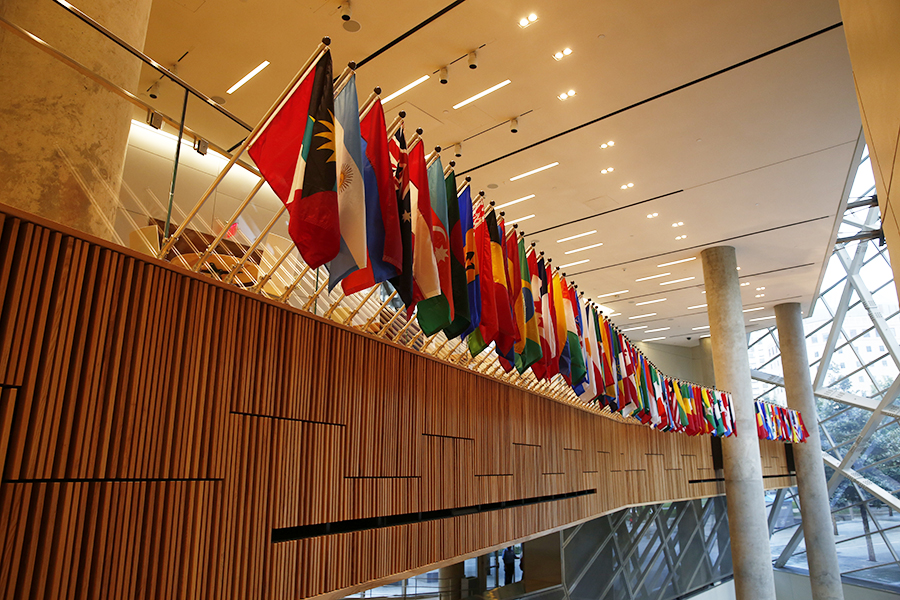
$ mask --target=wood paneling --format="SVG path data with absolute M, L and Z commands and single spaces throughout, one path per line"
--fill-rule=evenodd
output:
M 709 438 L 663 433 L 598 416 L 353 330 L 5 209 L 0 215 L 0 530 L 0 598 L 289 598 L 342 594 L 371 582 L 564 526 L 629 505 L 716 495 Z M 338 533 L 273 543 L 273 530 L 466 508 L 421 522 L 376 521 Z M 787 475 L 783 448 L 767 443 L 762 450 L 766 475 Z M 597 493 L 505 508 L 495 504 L 586 491 Z

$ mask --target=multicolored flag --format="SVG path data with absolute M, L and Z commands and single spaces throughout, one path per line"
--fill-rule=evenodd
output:
M 413 217 L 411 199 L 409 165 L 409 157 L 405 137 L 403 121 L 389 142 L 389 149 L 394 170 L 394 179 L 402 255 L 402 264 L 399 274 L 390 281 L 406 307 L 411 310 L 415 303 L 414 296 L 413 225 Z
M 434 296 L 419 302 L 417 310 L 418 322 L 423 332 L 430 336 L 449 326 L 454 318 L 451 265 L 451 255 L 449 246 L 446 185 L 440 157 L 438 155 L 427 168 L 427 175 L 431 208 L 431 237 L 440 280 L 440 292 Z
M 336 257 L 328 263 L 329 275 L 328 290 L 333 290 L 336 285 L 350 273 L 366 267 L 367 254 L 366 199 L 363 174 L 363 151 L 359 117 L 359 107 L 354 72 L 335 100 L 335 110 L 334 115 L 337 169 L 337 189 L 340 225 L 340 249 Z
M 520 289 L 521 300 L 524 310 L 523 340 L 520 351 L 517 347 L 515 366 L 519 373 L 524 373 L 524 371 L 538 362 L 542 356 L 541 342 L 538 327 L 538 317 L 532 289 L 532 273 L 529 260 L 526 251 L 524 239 L 520 238 L 518 244 L 518 250 L 521 282 Z
M 469 293 L 466 269 L 465 238 L 463 219 L 460 210 L 460 201 L 457 190 L 455 175 L 452 166 L 445 171 L 445 185 L 447 202 L 448 228 L 450 247 L 450 260 L 453 296 L 454 317 L 451 324 L 444 330 L 447 337 L 451 338 L 462 334 L 468 330 L 471 322 L 471 310 L 469 302 Z M 466 208 L 468 212 L 467 223 L 471 225 L 471 199 L 469 198 Z
M 320 267 L 335 258 L 339 251 L 341 233 L 336 183 L 335 128 L 331 54 L 326 50 L 314 65 L 313 72 L 294 86 L 250 143 L 248 152 L 263 176 L 286 207 L 289 217 L 288 230 L 304 261 L 312 268 Z
M 409 156 L 410 164 L 410 199 L 412 212 L 413 272 L 413 303 L 438 296 L 441 292 L 439 273 L 432 236 L 432 210 L 423 142 L 419 141 L 410 150 Z M 414 307 L 408 306 L 409 311 Z
M 403 249 L 399 215 L 397 208 L 397 196 L 392 169 L 383 108 L 380 99 L 376 98 L 360 122 L 363 147 L 363 175 L 365 186 L 366 210 L 366 235 L 368 254 L 366 267 L 349 275 L 341 281 L 343 292 L 348 295 L 370 288 L 397 275 L 403 266 Z

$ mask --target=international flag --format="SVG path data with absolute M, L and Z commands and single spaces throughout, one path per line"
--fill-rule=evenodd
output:
M 603 373 L 603 387 L 602 392 L 605 405 L 612 405 L 613 410 L 618 410 L 619 405 L 618 400 L 618 394 L 615 344 L 609 320 L 601 315 L 599 321 L 600 342 L 602 354 Z
M 450 261 L 452 284 L 452 298 L 454 310 L 454 317 L 452 322 L 445 330 L 446 337 L 451 338 L 463 334 L 469 328 L 471 321 L 471 312 L 466 268 L 465 238 L 455 175 L 452 167 L 445 171 L 444 178 L 447 202 L 448 228 L 450 248 Z M 471 198 L 469 198 L 466 208 L 468 212 L 468 223 L 471 224 Z M 466 192 L 470 189 L 466 186 Z
M 355 271 L 366 267 L 367 251 L 367 239 L 366 198 L 363 174 L 363 151 L 359 117 L 359 107 L 354 73 L 335 99 L 335 111 L 334 116 L 337 166 L 337 189 L 340 225 L 340 249 L 336 257 L 328 264 L 329 276 L 328 288 L 330 292 L 346 276 Z
M 523 351 L 525 342 L 525 307 L 522 294 L 523 283 L 522 277 L 519 234 L 513 229 L 505 236 L 505 247 L 509 292 L 516 332 L 515 353 L 519 354 Z
M 304 261 L 312 268 L 318 268 L 335 258 L 340 248 L 340 222 L 336 184 L 337 180 L 335 142 L 334 108 L 331 54 L 326 51 L 315 64 L 313 72 L 296 84 L 250 143 L 248 152 L 263 176 L 286 207 L 289 217 L 288 230 Z
M 452 285 L 450 242 L 448 234 L 447 193 L 442 163 L 438 155 L 427 168 L 427 177 L 431 208 L 431 238 L 439 276 L 440 292 L 436 295 L 420 302 L 417 309 L 418 320 L 423 332 L 430 336 L 449 326 L 454 318 L 454 311 Z
M 475 255 L 472 261 L 477 261 L 478 278 L 481 301 L 479 326 L 470 333 L 467 340 L 470 352 L 475 357 L 493 342 L 495 342 L 499 334 L 499 321 L 493 271 L 493 257 L 491 240 L 490 227 L 484 205 L 479 202 L 474 211 L 473 219 Z
M 403 238 L 401 230 L 394 176 L 387 137 L 384 112 L 380 99 L 375 99 L 360 123 L 363 148 L 363 173 L 366 203 L 366 236 L 368 251 L 366 267 L 350 274 L 341 282 L 344 293 L 348 295 L 367 289 L 398 275 L 403 266 Z
M 524 239 L 519 239 L 518 250 L 521 282 L 520 289 L 521 301 L 524 307 L 523 341 L 520 350 L 517 349 L 515 366 L 519 373 L 523 373 L 539 361 L 542 356 L 541 342 L 538 327 L 538 314 L 532 288 L 532 273 L 528 256 L 526 251 Z M 534 257 L 533 251 L 530 256 Z
M 413 272 L 413 303 L 438 296 L 441 292 L 440 278 L 432 235 L 432 211 L 423 142 L 419 140 L 410 150 L 409 159 L 410 163 L 410 200 L 412 212 Z
M 541 365 L 536 372 L 533 365 L 532 370 L 539 379 L 549 379 L 558 373 L 558 352 L 556 346 L 556 335 L 554 327 L 554 317 L 550 302 L 551 294 L 550 276 L 547 265 L 542 256 L 537 262 L 539 285 L 538 289 L 541 308 L 540 312 L 541 316 L 540 329 L 542 353 Z
M 570 351 L 570 368 L 571 384 L 578 394 L 578 388 L 585 380 L 587 372 L 581 338 L 582 326 L 579 305 L 576 290 L 562 278 L 567 327 L 567 341 Z
M 458 196 L 461 234 L 464 245 L 464 263 L 469 310 L 469 325 L 460 335 L 467 336 L 480 326 L 481 320 L 482 301 L 481 294 L 481 274 L 478 248 L 476 241 L 475 216 L 476 211 L 480 211 L 480 223 L 484 223 L 484 210 L 480 202 L 477 210 L 473 205 L 470 186 L 466 182 Z
M 405 141 L 404 124 L 401 122 L 399 127 L 393 136 L 389 144 L 389 149 L 394 170 L 394 183 L 402 252 L 402 267 L 398 275 L 390 280 L 398 295 L 410 311 L 414 305 L 414 282 L 413 237 L 412 228 L 413 220 L 408 149 Z
M 558 350 L 558 364 L 559 372 L 571 386 L 571 352 L 568 346 L 568 326 L 566 318 L 565 295 L 563 289 L 563 280 L 557 269 L 551 276 L 551 309 L 554 320 L 554 328 L 556 332 L 556 346 Z
M 490 240 L 493 285 L 492 290 L 494 296 L 498 320 L 498 332 L 496 340 L 497 351 L 498 355 L 509 356 L 512 351 L 516 338 L 516 331 L 514 323 L 507 284 L 506 263 L 503 246 L 503 241 L 495 212 L 492 208 L 486 215 L 486 223 Z
M 619 352 L 620 373 L 622 380 L 623 397 L 626 404 L 622 407 L 621 412 L 629 417 L 639 409 L 638 403 L 639 399 L 634 377 L 635 371 L 631 355 L 631 346 L 623 334 L 619 333 Z
M 593 308 L 582 302 L 581 307 L 586 366 L 588 372 L 583 392 L 579 395 L 581 400 L 585 402 L 591 402 L 596 399 L 599 393 L 598 385 L 602 383 L 602 370 L 599 366 L 599 347 L 597 341 Z

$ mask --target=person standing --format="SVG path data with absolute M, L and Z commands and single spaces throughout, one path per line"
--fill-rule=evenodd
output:
M 505 573 L 504 586 L 513 583 L 515 566 L 515 554 L 512 547 L 507 547 L 504 551 L 502 555 L 504 566 L 504 575 Z

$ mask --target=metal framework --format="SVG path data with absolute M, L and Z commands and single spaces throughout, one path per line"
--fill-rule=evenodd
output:
M 874 185 L 867 153 L 860 160 L 852 190 L 861 201 L 848 203 L 814 313 L 804 321 L 814 390 L 819 408 L 819 423 L 842 574 L 864 583 L 900 587 L 900 519 L 893 516 L 900 511 L 900 405 L 900 349 L 895 332 L 900 328 L 900 316 L 888 253 L 880 237 L 880 213 L 874 199 Z M 773 536 L 773 556 L 776 567 L 793 566 L 805 568 L 803 531 L 799 524 L 797 490 L 778 491 L 770 500 L 769 528 Z M 750 334 L 749 343 L 756 397 L 783 403 L 784 395 L 776 327 Z

